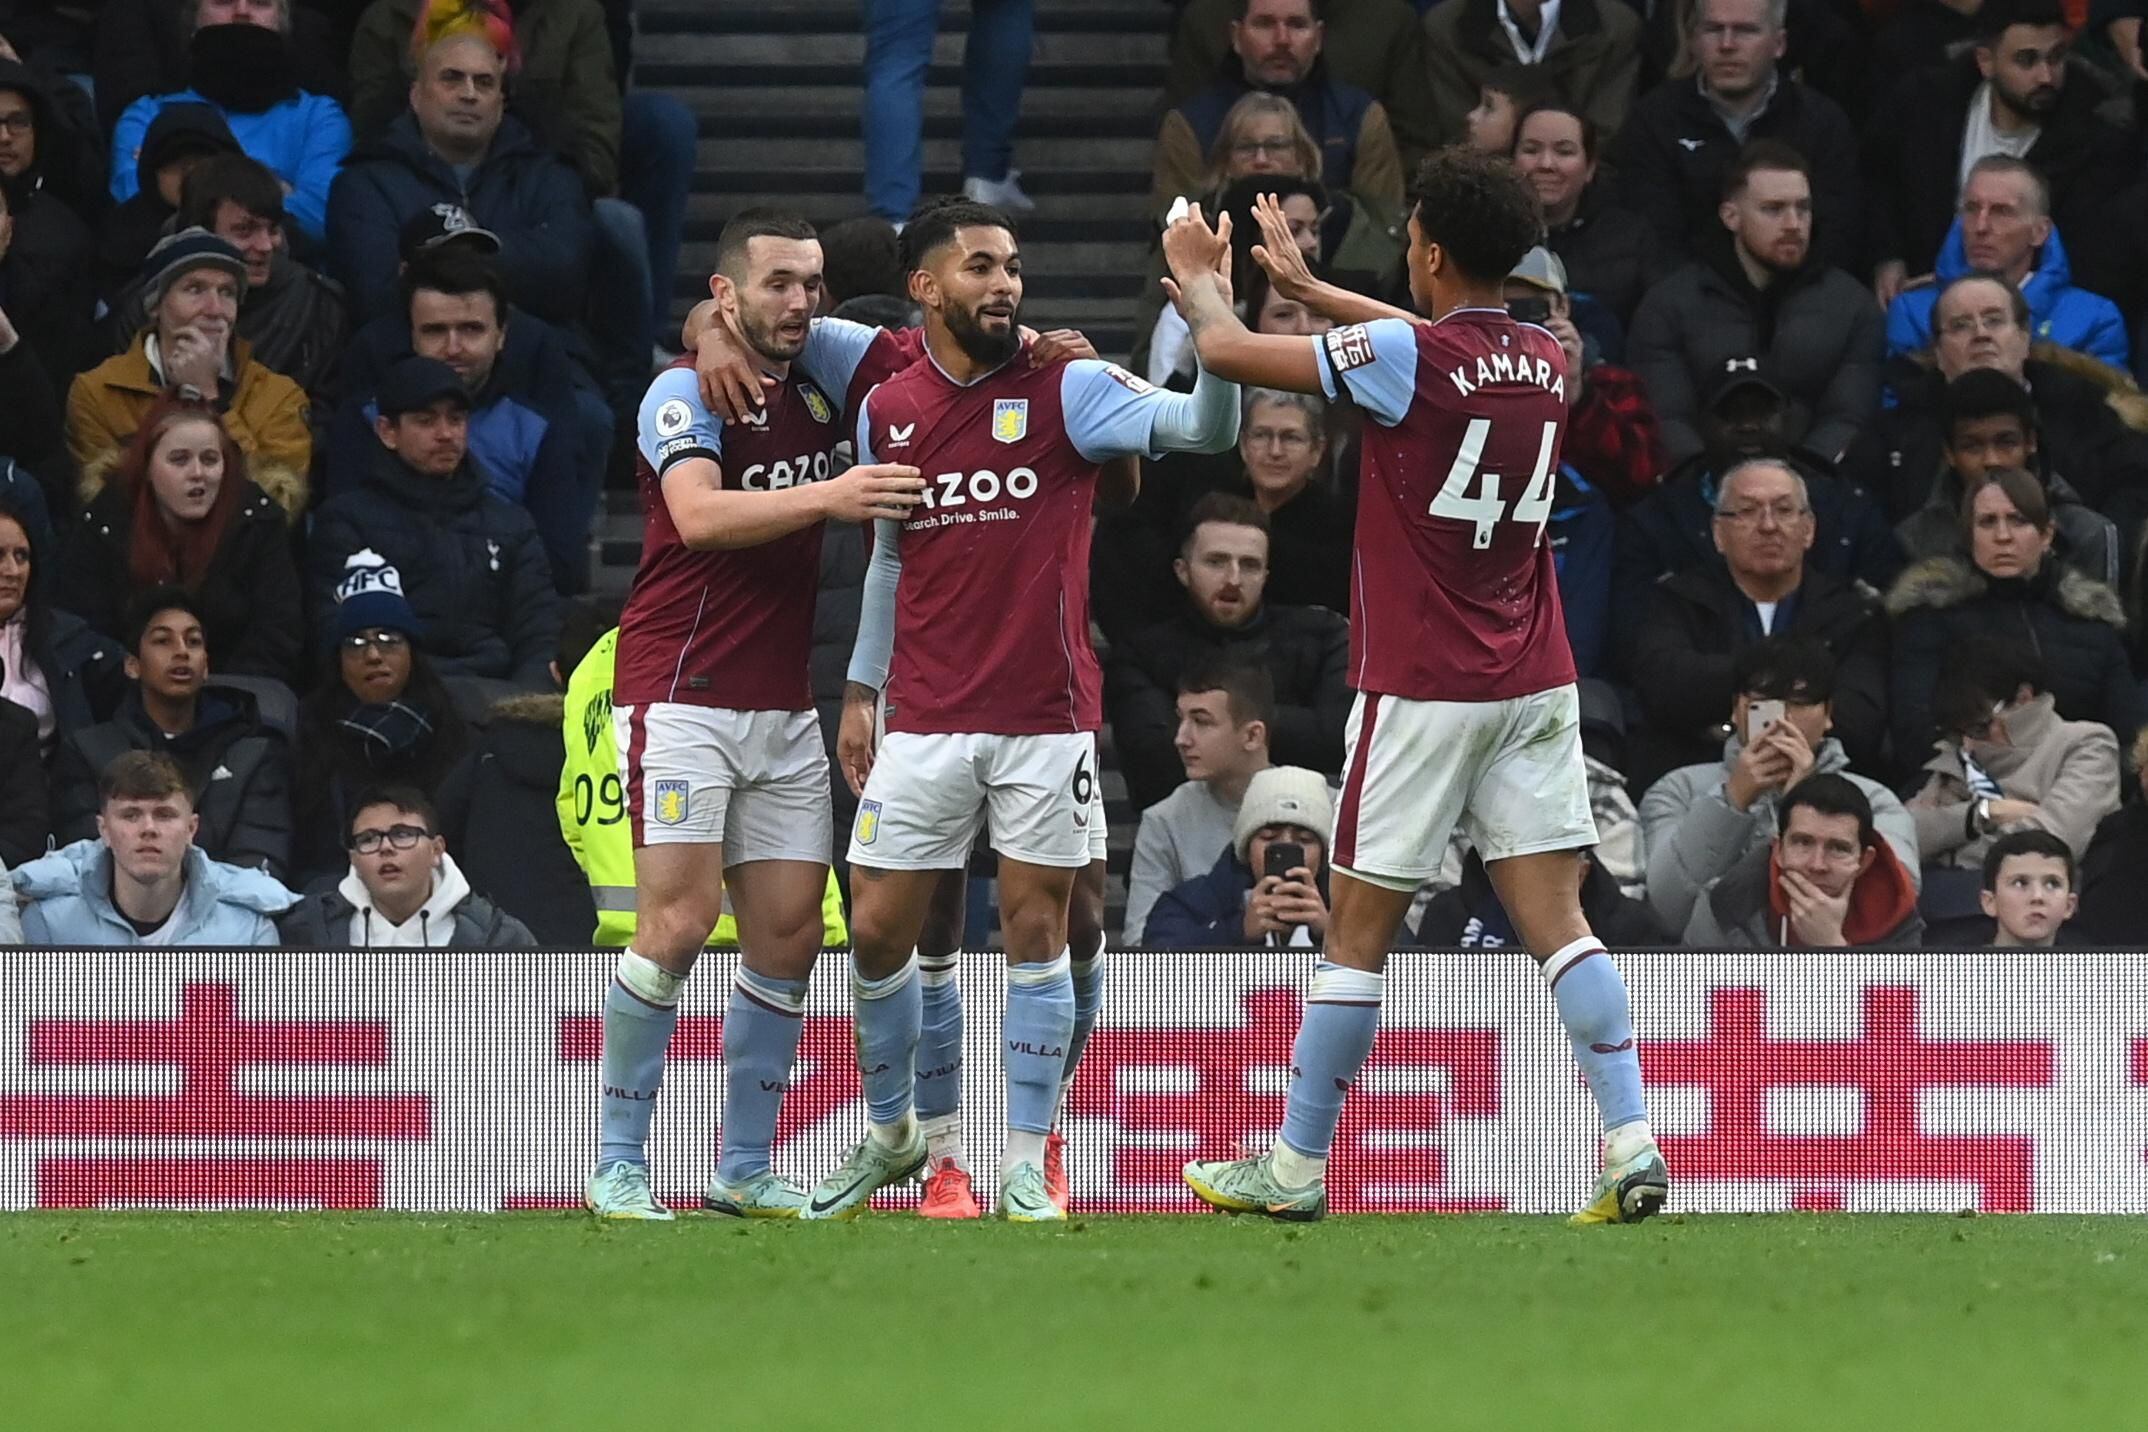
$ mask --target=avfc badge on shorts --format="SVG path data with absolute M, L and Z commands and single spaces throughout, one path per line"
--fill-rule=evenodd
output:
M 660 825 L 675 826 L 682 824 L 687 818 L 689 807 L 689 786 L 687 781 L 678 779 L 659 779 L 653 783 L 652 794 L 655 821 Z
M 830 423 L 833 417 L 833 410 L 826 397 L 810 383 L 801 383 L 799 388 L 800 394 L 809 413 L 816 422 L 824 425 Z
M 881 811 L 881 803 L 874 800 L 865 800 L 860 802 L 855 825 L 855 839 L 860 846 L 869 846 L 876 840 Z
M 994 440 L 1004 444 L 1011 444 L 1022 440 L 1027 434 L 1028 399 L 1001 399 L 994 402 L 992 433 Z

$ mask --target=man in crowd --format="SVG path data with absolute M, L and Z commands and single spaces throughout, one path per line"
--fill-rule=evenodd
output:
M 1165 892 L 1148 915 L 1145 944 L 1160 949 L 1321 948 L 1328 924 L 1328 850 L 1333 830 L 1333 807 L 1328 784 L 1319 773 L 1296 767 L 1269 767 L 1250 779 L 1228 843 L 1206 872 Z
M 1986 853 L 1982 867 L 1982 909 L 1996 924 L 1990 944 L 1997 948 L 2056 948 L 2072 934 L 2066 927 L 2078 911 L 2075 852 L 2061 839 L 2042 830 L 2023 830 L 2000 837 Z
M 1661 769 L 1708 761 L 1721 746 L 1723 713 L 1734 705 L 1736 664 L 1743 653 L 1772 636 L 1816 641 L 1834 656 L 1833 728 L 1855 763 L 1879 770 L 1886 736 L 1887 632 L 1877 595 L 1857 582 L 1807 567 L 1816 527 L 1807 483 L 1786 460 L 1761 458 L 1735 466 L 1718 484 L 1712 536 L 1721 560 L 1696 562 L 1660 580 L 1635 626 L 1628 672 L 1647 715 L 1648 727 L 1631 748 L 1649 747 L 1649 757 L 1631 762 L 1632 774 L 1645 782 Z
M 572 323 L 583 310 L 595 225 L 583 181 L 569 165 L 539 145 L 521 120 L 504 112 L 507 59 L 484 32 L 465 29 L 425 50 L 409 93 L 410 108 L 381 137 L 353 151 L 331 193 L 329 227 L 332 266 L 360 313 L 378 313 L 393 305 L 403 225 L 438 202 L 461 207 L 500 243 L 498 262 L 512 302 L 553 323 Z
M 375 428 L 379 449 L 365 483 L 322 504 L 309 542 L 309 575 L 320 621 L 317 648 L 326 652 L 335 609 L 330 594 L 354 566 L 390 566 L 401 572 L 402 591 L 424 626 L 428 653 L 442 676 L 483 678 L 529 689 L 548 689 L 560 620 L 550 567 L 529 512 L 490 493 L 468 459 L 469 395 L 454 370 L 435 359 L 412 356 L 391 369 L 378 394 Z
M 257 362 L 248 343 L 235 333 L 248 262 L 230 242 L 197 227 L 171 234 L 152 249 L 141 271 L 142 304 L 148 320 L 127 350 L 75 378 L 67 399 L 67 440 L 78 469 L 86 475 L 107 472 L 132 439 L 144 415 L 169 390 L 190 391 L 220 406 L 226 431 L 249 459 L 249 476 L 294 516 L 305 509 L 313 444 L 306 394 L 295 382 Z
M 2060 0 L 1985 0 L 1978 12 L 1976 45 L 1957 61 L 1896 80 L 1870 134 L 1866 157 L 1874 201 L 1868 220 L 1879 298 L 1889 303 L 1913 277 L 1933 272 L 1973 164 L 1990 154 L 2027 160 L 2048 181 L 2048 213 L 2073 249 L 2073 266 L 2090 288 L 2102 292 L 2105 268 L 2128 266 L 2133 255 L 2106 219 L 2107 206 L 2134 170 L 2128 137 L 2097 113 L 2102 97 L 2093 74 L 2069 64 L 2073 38 Z
M 1265 602 L 1269 555 L 1268 520 L 1248 499 L 1213 493 L 1196 504 L 1174 570 L 1188 598 L 1182 611 L 1112 647 L 1105 671 L 1106 706 L 1135 808 L 1143 810 L 1166 797 L 1180 782 L 1182 768 L 1175 742 L 1175 697 L 1184 671 L 1218 658 L 1267 670 L 1274 694 L 1274 718 L 1268 732 L 1272 758 L 1332 774 L 1341 770 L 1343 730 L 1351 698 L 1347 685 L 1348 627 L 1345 618 L 1323 608 L 1272 606 Z
M 1814 250 L 1812 170 L 1799 153 L 1765 139 L 1748 146 L 1726 172 L 1717 218 L 1723 232 L 1703 242 L 1698 257 L 1648 292 L 1635 316 L 1627 358 L 1645 382 L 1662 430 L 1666 457 L 1676 463 L 1702 450 L 1698 416 L 1703 388 L 1730 360 L 1756 355 L 1797 406 L 1786 437 L 1829 461 L 1838 457 L 1878 404 L 1884 326 L 1863 285 L 1829 264 Z
M 1836 103 L 1779 70 L 1787 42 L 1784 0 L 1701 0 L 1691 8 L 1693 46 L 1699 73 L 1692 79 L 1671 79 L 1639 100 L 1611 155 L 1626 204 L 1646 217 L 1666 253 L 1686 256 L 1709 234 L 1725 189 L 1725 177 L 1749 144 L 1768 139 L 1803 157 L 1809 177 L 1813 234 L 1822 263 L 1854 267 L 1861 257 L 1862 213 L 1856 140 L 1849 120 Z
M 457 242 L 432 244 L 417 238 L 399 280 L 399 309 L 367 325 L 348 357 L 345 398 L 331 432 L 327 484 L 331 496 L 357 488 L 376 462 L 376 391 L 392 365 L 412 354 L 437 360 L 455 371 L 469 397 L 469 458 L 493 495 L 527 510 L 544 544 L 557 590 L 566 594 L 586 586 L 589 533 L 604 470 L 600 452 L 583 429 L 570 361 L 555 329 L 509 306 L 505 287 L 494 264 L 476 250 L 485 242 L 466 232 Z M 428 209 L 412 221 L 412 233 L 439 234 L 446 219 Z
M 2110 299 L 2074 285 L 2066 248 L 2050 216 L 2050 188 L 2030 163 L 2004 152 L 1981 157 L 1972 165 L 1962 191 L 1958 218 L 1950 228 L 1934 272 L 1935 284 L 1909 286 L 1895 298 L 1887 311 L 1887 353 L 1890 358 L 1926 348 L 1931 343 L 1937 288 L 1971 271 L 1996 274 L 2022 292 L 2030 308 L 2033 337 L 2088 354 L 2120 370 L 2131 365 L 2131 347 L 2124 318 Z
M 298 898 L 266 872 L 212 861 L 193 841 L 199 823 L 187 779 L 169 755 L 132 750 L 109 763 L 99 780 L 98 837 L 75 842 L 11 871 L 26 942 L 42 946 L 146 947 L 150 946 L 271 947 L 279 943 L 273 919 Z
M 1182 676 L 1177 700 L 1178 724 L 1176 744 L 1187 779 L 1166 798 L 1141 813 L 1128 880 L 1123 944 L 1141 946 L 1148 914 L 1162 894 L 1207 872 L 1230 840 L 1237 815 L 1252 777 L 1269 767 L 1268 728 L 1273 706 L 1273 686 L 1266 672 L 1256 667 L 1221 664 L 1192 668 Z
M 284 189 L 272 170 L 243 154 L 213 155 L 191 171 L 183 185 L 178 224 L 201 228 L 227 241 L 243 256 L 246 272 L 235 332 L 262 366 L 291 379 L 316 402 L 328 398 L 349 332 L 349 316 L 341 286 L 291 257 L 286 243 Z M 114 303 L 114 347 L 124 347 L 133 334 L 141 303 L 138 285 L 130 285 Z
M 410 787 L 387 787 L 358 794 L 345 838 L 351 867 L 334 888 L 307 895 L 279 921 L 284 946 L 319 949 L 378 948 L 528 949 L 538 945 L 528 926 L 474 890 L 448 850 L 437 811 L 424 794 Z
M 1440 145 L 1463 140 L 1469 115 L 1490 83 L 1519 67 L 1534 83 L 1576 105 L 1608 141 L 1620 131 L 1633 104 L 1640 72 L 1642 19 L 1634 7 L 1594 0 L 1567 0 L 1555 5 L 1480 3 L 1435 6 L 1425 14 L 1428 73 Z
M 1901 521 L 1929 500 L 1933 477 L 1944 463 L 1940 396 L 1949 383 L 1974 368 L 2001 372 L 2025 389 L 2036 405 L 2043 469 L 2061 474 L 2085 502 L 2113 517 L 2124 508 L 2126 494 L 2148 491 L 2148 440 L 2131 428 L 2110 403 L 2118 389 L 2031 354 L 2032 314 L 2023 291 L 1994 275 L 1971 273 L 1941 288 L 1935 304 L 1931 369 L 1895 365 L 1891 382 L 1899 403 L 1877 413 L 1843 460 L 1843 474 L 1874 496 L 1892 523 Z
M 1389 220 L 1401 213 L 1405 175 L 1385 108 L 1371 93 L 1333 78 L 1321 63 L 1323 29 L 1316 0 L 1241 0 L 1238 17 L 1229 23 L 1232 57 L 1217 80 L 1167 113 L 1157 140 L 1151 208 L 1162 214 L 1178 196 L 1198 196 L 1206 192 L 1209 156 L 1228 111 L 1240 97 L 1257 89 L 1290 99 L 1322 154 L 1319 179 L 1334 191 L 1348 190 Z
M 175 586 L 146 591 L 135 609 L 124 670 L 132 684 L 112 720 L 64 734 L 54 767 L 54 835 L 64 845 L 96 834 L 101 772 L 128 751 L 157 751 L 172 757 L 186 775 L 198 824 L 195 841 L 211 858 L 234 865 L 258 867 L 281 879 L 290 867 L 293 825 L 293 763 L 290 743 L 297 714 L 281 685 L 270 684 L 278 710 L 263 711 L 263 698 L 246 687 L 212 684 L 203 624 L 192 598 Z
M 1747 854 L 1767 847 L 1784 794 L 1814 775 L 1839 777 L 1861 794 L 1867 825 L 1874 825 L 1894 849 L 1914 896 L 1919 857 L 1915 824 L 1897 797 L 1884 784 L 1852 772 L 1849 756 L 1831 735 L 1836 664 L 1825 648 L 1810 640 L 1770 639 L 1748 648 L 1736 661 L 1730 726 L 1721 760 L 1674 770 L 1650 787 L 1640 805 L 1650 905 L 1667 929 L 1683 930 L 1712 885 L 1730 874 Z
M 1780 805 L 1775 838 L 1746 854 L 1701 895 L 1685 928 L 1683 943 L 1690 947 L 1831 948 L 1915 947 L 1924 933 L 1909 868 L 1878 832 L 1865 791 L 1841 774 L 1817 774 L 1791 787 Z
M 55 190 L 65 187 L 61 175 L 47 171 L 66 167 L 70 136 L 50 93 L 28 66 L 0 59 L 0 217 L 0 307 L 36 355 L 51 383 L 63 384 L 91 360 L 92 260 L 94 245 L 89 223 Z

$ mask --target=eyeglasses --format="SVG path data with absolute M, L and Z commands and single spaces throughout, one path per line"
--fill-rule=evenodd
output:
M 1244 437 L 1248 445 L 1257 447 L 1275 445 L 1287 450 L 1305 449 L 1311 446 L 1313 439 L 1307 434 L 1297 430 L 1257 427 L 1245 430 Z
M 9 114 L 0 114 L 0 134 L 17 135 L 25 135 L 34 133 L 36 127 L 34 115 L 28 111 Z
M 2009 312 L 1994 310 L 1978 315 L 1958 315 L 1945 321 L 1941 326 L 1941 331 L 1950 336 L 1969 336 L 1980 330 L 1985 333 L 2000 333 L 2015 325 L 2014 316 Z
M 1281 157 L 1292 153 L 1296 146 L 1293 140 L 1286 138 L 1268 138 L 1270 139 L 1237 141 L 1231 146 L 1234 156 L 1242 158 L 1261 156 Z
M 402 632 L 390 630 L 377 630 L 370 632 L 359 632 L 343 639 L 340 646 L 346 651 L 359 652 L 370 648 L 384 652 L 400 650 L 408 645 L 408 637 Z
M 1806 514 L 1808 509 L 1788 501 L 1778 503 L 1746 505 L 1735 508 L 1718 510 L 1715 515 L 1718 519 L 1737 526 L 1756 526 L 1765 518 L 1771 518 L 1776 526 L 1787 526 Z
M 349 848 L 358 854 L 375 854 L 385 842 L 395 850 L 411 850 L 422 841 L 431 837 L 433 833 L 422 827 L 405 824 L 397 824 L 385 830 L 367 829 L 354 832 L 349 841 Z

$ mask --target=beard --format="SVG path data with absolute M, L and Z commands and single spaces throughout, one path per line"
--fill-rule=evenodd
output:
M 2047 85 L 2038 87 L 2023 93 L 2017 93 L 1995 81 L 1992 89 L 2003 105 L 2022 120 L 2041 121 L 2049 118 L 2057 108 L 2061 92 L 2059 86 Z
M 1021 346 L 1019 307 L 1010 315 L 1006 330 L 1000 334 L 985 329 L 974 312 L 950 305 L 943 315 L 951 337 L 968 357 L 981 365 L 998 366 L 1012 359 Z
M 776 362 L 787 362 L 795 360 L 803 353 L 810 335 L 810 322 L 794 341 L 779 337 L 777 331 L 778 324 L 760 319 L 741 306 L 738 314 L 741 331 L 750 346 L 763 357 Z

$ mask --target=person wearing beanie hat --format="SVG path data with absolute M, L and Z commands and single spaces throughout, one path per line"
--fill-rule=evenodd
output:
M 1288 766 L 1267 768 L 1252 776 L 1233 828 L 1233 842 L 1207 874 L 1163 894 L 1148 916 L 1143 943 L 1158 949 L 1321 948 L 1328 920 L 1327 851 L 1333 832 L 1334 804 L 1325 780 L 1317 771 Z
M 352 637 L 386 631 L 413 641 L 422 635 L 423 628 L 403 592 L 400 572 L 379 554 L 369 548 L 353 553 L 345 562 L 344 574 L 335 587 L 334 639 L 338 648 L 352 644 Z
M 239 302 L 247 281 L 245 257 L 230 242 L 202 228 L 186 228 L 164 238 L 151 249 L 140 270 L 144 325 L 126 350 L 76 378 L 67 400 L 67 440 L 86 487 L 98 488 L 152 408 L 171 390 L 218 405 L 228 432 L 248 458 L 250 475 L 292 517 L 305 510 L 312 443 L 307 396 L 295 383 L 254 360 L 250 346 L 235 336 Z

